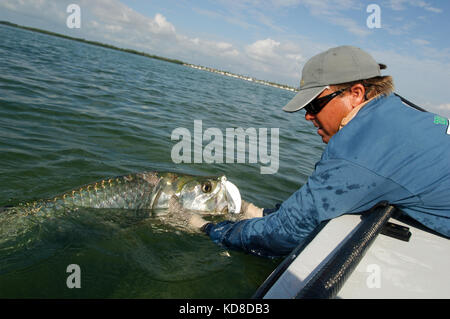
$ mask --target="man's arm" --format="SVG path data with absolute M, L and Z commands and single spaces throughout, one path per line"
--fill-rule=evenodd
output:
M 333 160 L 320 161 L 317 165 L 316 169 L 305 185 L 288 198 L 279 208 L 276 212 L 265 216 L 236 222 L 226 221 L 216 224 L 205 225 L 203 229 L 211 238 L 215 242 L 230 248 L 243 250 L 254 254 L 271 257 L 286 255 L 311 233 L 320 222 L 331 219 L 346 213 L 353 213 L 365 211 L 381 200 L 386 200 L 394 204 L 403 204 L 409 201 L 416 201 L 413 195 L 399 185 L 392 181 L 376 174 L 367 169 L 344 160 Z

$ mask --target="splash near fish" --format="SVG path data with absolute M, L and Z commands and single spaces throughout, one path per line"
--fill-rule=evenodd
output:
M 103 180 L 75 189 L 53 198 L 30 202 L 7 208 L 1 214 L 12 214 L 20 216 L 53 217 L 83 208 L 104 209 L 118 209 L 135 211 L 158 217 L 166 222 L 179 226 L 185 226 L 186 221 L 183 217 L 186 212 L 204 215 L 224 215 L 230 213 L 240 213 L 241 199 L 238 188 L 224 176 L 208 177 L 165 172 L 143 172 Z

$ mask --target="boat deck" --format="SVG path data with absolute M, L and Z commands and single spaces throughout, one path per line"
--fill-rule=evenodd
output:
M 337 295 L 337 298 L 367 298 L 371 299 L 384 298 L 450 298 L 450 240 L 446 238 L 392 218 L 390 222 L 409 227 L 411 234 L 409 241 L 404 241 L 380 234 L 366 253 Z M 344 215 L 328 222 L 325 226 L 312 240 L 292 262 L 289 266 L 265 293 L 263 298 L 294 298 L 309 280 L 352 233 L 361 221 L 361 215 Z

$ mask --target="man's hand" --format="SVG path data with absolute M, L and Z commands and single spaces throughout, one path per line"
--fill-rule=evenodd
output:
M 161 217 L 162 219 L 166 219 L 168 223 L 169 222 L 182 228 L 187 229 L 193 231 L 200 231 L 203 226 L 208 223 L 208 222 L 195 212 L 187 211 L 181 205 L 177 196 L 173 195 L 170 199 L 168 205 L 169 214 Z
M 251 203 L 242 200 L 241 211 L 242 216 L 241 219 L 248 219 L 260 217 L 263 217 L 263 209 L 258 207 Z
M 242 200 L 241 212 L 239 220 L 248 219 L 259 217 L 263 217 L 263 209 L 258 207 L 251 203 Z M 198 231 L 209 222 L 201 217 L 200 215 L 193 213 L 188 217 L 188 227 L 193 230 Z
M 263 209 L 258 207 L 251 203 L 244 201 L 242 201 L 241 209 L 238 220 L 241 220 L 255 218 L 263 216 Z M 189 229 L 196 231 L 201 231 L 204 226 L 210 222 L 204 219 L 199 215 L 195 213 L 190 213 L 188 219 L 187 217 L 187 222 Z
M 207 221 L 197 214 L 193 213 L 190 217 L 188 222 L 189 228 L 193 229 L 194 230 L 201 230 L 201 229 L 204 225 L 208 223 L 208 221 Z

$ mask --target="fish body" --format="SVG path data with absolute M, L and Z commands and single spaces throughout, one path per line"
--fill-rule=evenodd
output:
M 227 185 L 234 185 L 227 181 L 225 176 L 207 177 L 164 172 L 143 172 L 103 180 L 75 189 L 53 198 L 24 203 L 7 209 L 21 215 L 28 215 L 49 216 L 57 212 L 87 208 L 98 208 L 140 210 L 159 212 L 170 210 L 172 204 L 176 202 L 179 208 L 203 214 L 225 214 L 231 209 L 236 210 L 236 198 L 232 198 L 227 191 Z
M 161 225 L 169 226 L 169 229 L 180 230 L 184 232 L 199 232 L 197 228 L 191 226 L 190 219 L 194 214 L 209 215 L 225 214 L 235 207 L 241 196 L 229 196 L 229 183 L 225 176 L 207 177 L 186 175 L 174 173 L 145 172 L 101 180 L 67 192 L 53 198 L 33 201 L 6 208 L 0 208 L 0 276 L 12 270 L 23 269 L 41 261 L 74 243 L 77 248 L 84 242 L 94 245 L 90 241 L 103 242 L 104 238 L 110 238 L 134 225 L 142 223 L 151 225 L 149 230 L 159 230 Z

